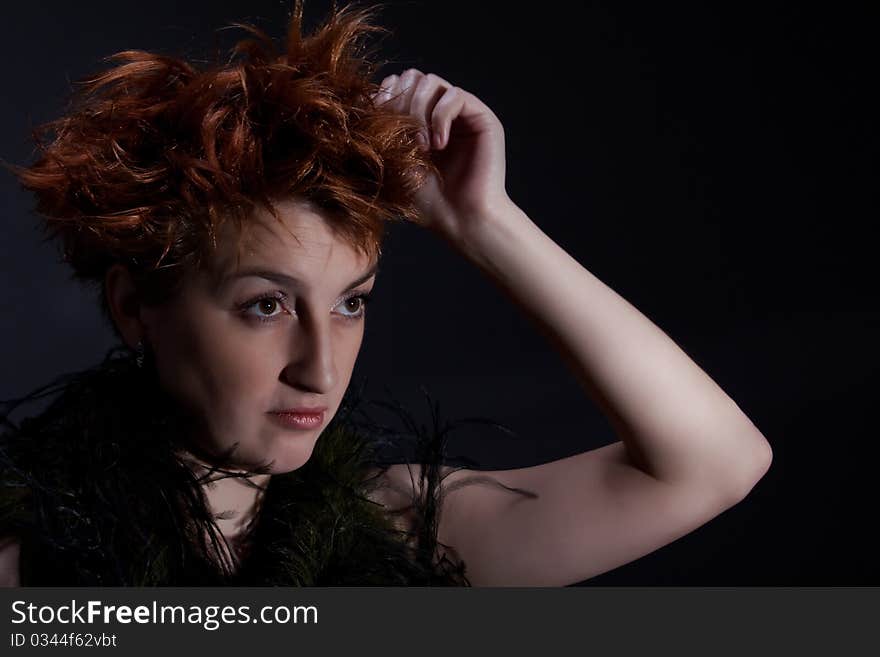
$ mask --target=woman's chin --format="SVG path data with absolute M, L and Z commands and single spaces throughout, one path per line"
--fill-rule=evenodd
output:
M 265 461 L 271 462 L 270 475 L 282 474 L 299 469 L 307 463 L 313 452 L 315 444 L 315 440 L 303 440 L 293 444 L 288 443 L 282 444 L 276 443 Z

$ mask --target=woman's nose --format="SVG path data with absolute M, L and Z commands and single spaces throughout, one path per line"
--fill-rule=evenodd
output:
M 333 389 L 337 381 L 337 374 L 330 319 L 322 321 L 302 322 L 295 338 L 291 357 L 285 371 L 285 376 L 291 384 L 319 394 L 326 394 Z

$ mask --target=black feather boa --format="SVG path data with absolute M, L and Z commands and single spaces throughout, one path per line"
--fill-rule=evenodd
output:
M 414 460 L 425 465 L 419 484 L 422 494 L 413 496 L 414 529 L 406 534 L 393 526 L 388 510 L 365 497 L 379 481 L 374 466 L 384 471 L 382 449 L 400 447 L 400 434 L 358 412 L 364 399 L 351 385 L 336 415 L 320 437 L 307 464 L 292 472 L 272 476 L 248 535 L 246 556 L 237 569 L 210 555 L 225 554 L 222 536 L 203 496 L 203 483 L 178 455 L 180 429 L 186 422 L 146 369 L 137 369 L 131 351 L 120 345 L 111 349 L 99 366 L 60 378 L 22 399 L 10 400 L 0 412 L 5 429 L 0 437 L 0 537 L 15 536 L 21 540 L 21 583 L 25 586 L 179 586 L 208 585 L 277 586 L 469 585 L 464 564 L 437 547 L 440 468 L 446 461 L 445 446 L 449 425 L 421 431 L 400 406 L 401 416 L 416 435 Z M 17 405 L 60 392 L 44 412 L 15 424 L 7 416 Z

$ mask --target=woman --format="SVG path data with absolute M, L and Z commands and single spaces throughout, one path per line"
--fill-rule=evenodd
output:
M 79 278 L 100 284 L 102 307 L 125 348 L 111 352 L 100 367 L 63 380 L 53 406 L 3 435 L 0 574 L 6 584 L 399 584 L 562 585 L 578 582 L 643 556 L 700 526 L 742 499 L 767 470 L 772 455 L 768 443 L 732 400 L 657 327 L 561 249 L 516 205 L 506 192 L 504 131 L 497 117 L 479 98 L 438 76 L 411 69 L 373 84 L 374 63 L 355 54 L 359 37 L 374 31 L 370 10 L 343 8 L 308 38 L 301 35 L 302 3 L 296 2 L 283 55 L 257 29 L 234 50 L 246 58 L 201 72 L 180 60 L 132 50 L 116 55 L 119 65 L 87 81 L 70 113 L 50 126 L 56 135 L 31 167 L 15 169 Z M 419 223 L 474 263 L 537 323 L 617 429 L 618 443 L 538 466 L 486 473 L 450 464 L 443 449 L 444 429 L 421 437 L 411 463 L 387 464 L 378 448 L 389 440 L 382 426 L 358 416 L 359 395 L 348 385 L 363 336 L 365 309 L 377 272 L 383 226 L 396 216 Z

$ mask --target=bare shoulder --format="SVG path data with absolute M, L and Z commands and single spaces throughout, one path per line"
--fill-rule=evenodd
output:
M 19 574 L 20 562 L 20 541 L 14 537 L 0 538 L 0 587 L 15 587 L 20 586 L 20 578 Z
M 424 504 L 424 492 L 419 485 L 424 465 L 404 463 L 390 465 L 381 474 L 379 468 L 373 468 L 370 472 L 370 476 L 378 476 L 377 486 L 367 495 L 369 499 L 383 506 L 398 529 L 407 532 L 413 530 L 415 517 L 412 502 L 417 499 Z M 441 503 L 439 507 L 438 532 L 438 539 L 441 544 L 451 545 L 446 539 L 444 518 L 450 505 L 444 501 L 448 492 L 464 474 L 450 466 L 442 466 L 440 470 L 441 481 L 440 488 Z
M 482 471 L 450 466 L 440 466 L 440 482 L 437 493 L 439 497 L 437 540 L 438 558 L 445 554 L 457 560 L 462 558 L 457 546 L 456 530 L 474 520 L 466 514 L 466 506 L 475 499 L 474 494 L 462 495 L 457 492 L 471 484 L 502 484 L 492 471 Z M 383 506 L 399 530 L 413 531 L 415 516 L 412 506 L 413 500 L 418 499 L 421 505 L 425 502 L 424 493 L 419 484 L 425 466 L 421 464 L 404 463 L 390 465 L 381 473 L 377 467 L 369 473 L 379 477 L 377 485 L 367 497 L 373 501 Z
M 414 500 L 414 493 L 419 490 L 418 483 L 422 475 L 423 465 L 404 463 L 390 465 L 380 474 L 380 468 L 374 467 L 370 472 L 370 476 L 379 475 L 378 486 L 370 493 L 369 498 L 391 510 L 407 506 Z M 452 483 L 459 480 L 462 474 L 451 466 L 443 466 L 440 471 L 441 481 L 441 489 L 444 493 L 450 489 Z

